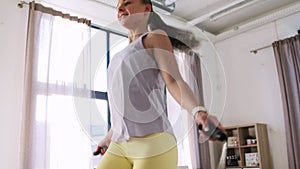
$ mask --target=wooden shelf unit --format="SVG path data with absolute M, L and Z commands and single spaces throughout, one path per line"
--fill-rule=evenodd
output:
M 226 157 L 235 156 L 237 156 L 239 160 L 238 161 L 238 165 L 234 166 L 228 166 L 226 162 L 226 169 L 234 168 L 243 169 L 251 168 L 268 169 L 272 168 L 271 167 L 270 154 L 268 137 L 267 128 L 267 124 L 255 123 L 251 124 L 234 126 L 225 127 L 225 129 L 228 135 L 228 137 L 236 137 L 236 141 L 235 144 L 230 143 L 230 141 L 228 141 L 227 148 L 227 153 Z M 258 154 L 258 158 L 259 164 L 255 166 L 250 166 L 246 164 L 246 160 L 245 155 L 247 153 L 256 153 Z M 247 144 L 247 139 L 251 138 L 257 140 L 251 144 Z

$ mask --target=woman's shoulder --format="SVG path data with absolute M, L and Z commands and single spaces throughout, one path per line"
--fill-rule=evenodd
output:
M 157 29 L 155 30 L 154 30 L 148 33 L 146 37 L 146 42 L 147 42 L 149 46 L 154 47 L 157 45 L 162 44 L 170 43 L 170 40 L 167 33 L 163 30 L 161 29 Z
M 164 30 L 160 29 L 155 29 L 157 30 L 150 31 L 147 36 L 155 40 L 155 39 L 159 39 L 168 37 L 168 35 Z
M 165 31 L 161 29 L 156 29 L 151 31 L 147 34 L 152 35 L 159 35 L 162 36 L 160 35 L 168 36 L 166 32 L 167 31 Z

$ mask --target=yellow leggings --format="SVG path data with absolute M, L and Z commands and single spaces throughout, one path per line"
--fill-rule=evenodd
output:
M 109 147 L 107 151 L 100 161 L 97 169 L 177 169 L 177 164 L 178 160 L 177 153 L 177 146 L 175 138 L 171 135 L 167 133 L 156 133 L 143 137 L 135 137 L 126 142 L 112 142 Z

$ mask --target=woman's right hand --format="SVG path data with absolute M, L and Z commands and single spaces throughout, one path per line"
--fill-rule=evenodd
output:
M 111 141 L 111 138 L 108 138 L 106 137 L 98 143 L 98 146 L 103 147 L 105 146 L 108 147 Z
M 110 130 L 107 134 L 105 138 L 99 142 L 97 148 L 94 153 L 94 155 L 99 155 L 99 154 L 103 155 L 109 146 L 111 142 L 112 132 L 112 130 Z
M 104 155 L 104 154 L 106 151 L 111 141 L 110 139 L 106 138 L 105 138 L 101 141 L 100 141 L 98 145 L 96 150 L 95 150 L 93 154 L 94 154 L 94 156 L 100 155 L 98 154 Z

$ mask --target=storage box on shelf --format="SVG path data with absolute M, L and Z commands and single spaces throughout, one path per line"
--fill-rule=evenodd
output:
M 231 169 L 235 168 L 244 169 L 246 168 L 269 169 L 271 168 L 270 161 L 269 140 L 268 142 L 267 124 L 256 123 L 254 124 L 242 125 L 226 127 L 225 128 L 228 135 L 227 149 L 226 162 L 226 169 Z

